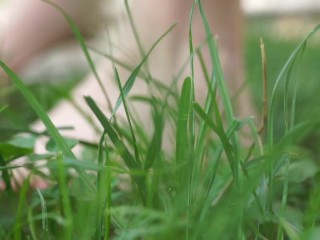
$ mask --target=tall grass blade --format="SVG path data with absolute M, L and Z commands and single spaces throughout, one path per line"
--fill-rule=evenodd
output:
M 128 95 L 132 88 L 141 69 L 143 65 L 147 60 L 149 56 L 152 52 L 154 49 L 166 35 L 170 33 L 175 26 L 177 24 L 174 24 L 162 35 L 160 37 L 151 47 L 150 49 L 137 66 L 132 72 L 128 78 L 123 88 L 123 96 L 125 97 Z M 114 116 L 121 105 L 122 103 L 122 99 L 121 94 L 120 94 L 115 105 L 111 114 L 111 119 Z
M 147 170 L 153 167 L 153 166 L 155 162 L 159 157 L 161 153 L 162 140 L 164 123 L 164 117 L 163 112 L 159 112 L 159 111 L 155 105 L 154 107 L 153 119 L 154 125 L 154 133 L 149 147 L 146 155 L 144 168 Z
M 296 62 L 299 62 L 300 58 L 302 58 L 304 51 L 306 47 L 306 41 L 301 47 L 300 51 L 299 52 L 292 62 L 292 63 L 288 69 L 288 72 L 285 81 L 285 86 L 283 99 L 284 103 L 284 111 L 286 131 L 290 130 L 294 125 L 295 119 L 295 110 L 298 86 L 297 77 L 298 76 L 293 76 L 294 67 Z M 292 81 L 293 83 L 293 96 L 290 104 L 289 90 L 289 86 Z M 298 72 L 300 65 L 296 67 Z M 290 109 L 290 105 L 291 103 L 291 107 Z
M 105 149 L 105 165 L 104 172 L 106 187 L 107 187 L 106 192 L 106 198 L 105 217 L 105 233 L 104 240 L 112 239 L 111 238 L 110 234 L 111 230 L 111 217 L 112 197 L 112 191 L 111 174 L 111 170 L 109 162 L 109 151 L 107 147 Z
M 105 184 L 103 181 L 104 169 L 105 168 L 101 167 L 97 173 L 97 201 L 95 213 L 96 215 L 96 224 L 97 228 L 96 233 L 96 238 L 98 239 L 102 239 L 102 235 L 103 217 L 104 209 L 103 205 L 104 201 L 104 196 L 105 188 L 104 190 Z M 103 166 L 104 154 L 104 147 L 105 134 L 103 134 L 99 142 L 98 149 L 98 165 Z
M 116 132 L 107 118 L 99 108 L 91 97 L 85 97 L 85 99 L 88 105 L 91 109 L 99 121 L 102 126 L 103 126 L 105 133 L 107 133 L 110 139 L 116 148 L 119 154 L 122 158 L 129 169 L 129 170 L 133 171 L 138 170 L 142 170 L 142 166 L 135 159 L 125 145 L 119 138 Z M 144 203 L 145 203 L 145 198 L 146 188 L 144 180 L 141 177 L 131 174 L 132 177 L 135 181 L 137 185 L 139 192 Z
M 281 70 L 276 80 L 272 90 L 272 95 L 271 93 L 268 115 L 267 129 L 268 145 L 271 152 L 274 146 L 274 124 L 275 120 L 274 118 L 275 108 L 276 94 L 279 87 L 280 82 L 284 79 L 285 74 L 287 74 L 285 85 L 284 104 L 284 110 L 287 111 L 287 94 L 289 82 L 289 78 L 291 74 L 293 66 L 296 60 L 296 59 L 304 48 L 308 40 L 320 29 L 320 25 L 317 25 L 301 42 L 294 50 L 289 57 L 284 66 Z M 273 191 L 274 180 L 273 179 L 274 170 L 273 161 L 270 161 L 269 172 L 269 211 L 272 211 Z M 291 128 L 293 128 L 294 118 L 294 113 L 295 113 L 294 109 L 296 98 L 296 92 L 294 92 L 294 96 L 292 101 L 291 116 L 291 123 L 287 123 L 287 131 Z M 292 134 L 286 132 L 285 139 L 288 140 L 287 136 Z M 285 112 L 285 116 L 288 116 L 288 112 Z M 296 86 L 294 91 L 298 91 L 297 90 Z M 289 141 L 293 141 L 290 138 Z
M 224 77 L 220 60 L 217 47 L 209 24 L 202 5 L 201 0 L 198 0 L 199 7 L 200 13 L 207 37 L 209 51 L 211 59 L 213 73 L 211 74 L 216 77 L 212 77 L 212 81 L 215 80 L 217 81 L 217 85 L 219 89 L 219 93 L 221 94 L 222 101 L 224 108 L 225 113 L 226 111 L 226 122 L 230 124 L 234 119 L 234 115 L 229 92 L 226 84 L 224 80 Z M 239 151 L 238 147 L 239 145 L 238 140 L 234 134 L 231 139 L 233 144 L 234 151 L 234 162 L 232 162 L 232 170 L 234 175 L 234 179 L 237 185 L 239 181 L 238 170 L 238 159 Z M 219 120 L 221 113 L 217 112 L 217 108 L 215 108 L 217 120 Z M 211 82 L 212 86 L 214 86 L 214 82 Z M 218 126 L 220 125 L 218 122 Z M 222 128 L 222 122 L 221 125 Z
M 23 215 L 27 205 L 26 206 L 27 196 L 27 191 L 30 185 L 30 174 L 24 181 L 21 189 L 19 195 L 19 202 L 18 204 L 16 216 L 14 228 L 13 227 L 14 233 L 14 240 L 19 240 L 23 239 L 22 237 L 23 219 Z
M 224 103 L 224 108 L 226 112 L 227 120 L 228 121 L 230 121 L 234 119 L 233 113 L 232 106 L 226 84 L 225 85 L 223 73 L 221 65 L 217 47 L 209 24 L 202 5 L 201 0 L 198 0 L 200 12 L 207 36 L 208 46 L 210 54 L 212 66 L 213 66 L 214 74 L 216 77 L 218 85 L 219 86 L 222 98 L 222 102 Z
M 268 116 L 269 116 L 268 121 L 268 144 L 271 149 L 274 143 L 274 116 L 275 108 L 274 110 L 275 104 L 275 97 L 281 81 L 282 81 L 285 74 L 294 62 L 299 53 L 303 48 L 306 43 L 320 28 L 320 24 L 319 24 L 310 32 L 294 50 L 289 57 L 284 66 L 280 72 L 273 87 L 271 96 L 270 100 L 270 104 Z
M 140 165 L 142 165 L 141 164 L 138 147 L 137 146 L 137 142 L 133 128 L 132 121 L 131 123 L 131 118 L 129 112 L 129 110 L 127 106 L 123 90 L 118 72 L 116 68 L 115 69 L 115 78 L 117 82 L 120 92 L 120 96 L 122 100 L 123 105 L 125 110 L 125 114 L 128 122 L 131 135 L 134 149 L 136 162 Z
M 63 215 L 65 219 L 64 231 L 64 235 L 65 239 L 72 239 L 74 223 L 72 212 L 70 197 L 68 190 L 67 182 L 66 173 L 65 167 L 63 161 L 63 156 L 59 151 L 57 154 L 58 172 L 59 192 L 60 190 L 62 205 L 62 209 Z
M 208 126 L 218 135 L 225 150 L 226 155 L 230 164 L 231 169 L 234 169 L 234 159 L 232 145 L 231 145 L 225 132 L 220 129 L 216 126 L 202 109 L 199 104 L 195 103 L 194 106 L 194 108 L 197 113 Z
M 190 77 L 185 79 L 183 84 L 180 101 L 179 106 L 176 139 L 176 159 L 177 167 L 180 169 L 178 174 L 178 181 L 180 185 L 183 178 L 183 173 L 187 174 L 184 169 L 190 159 L 191 147 L 190 140 L 190 136 L 188 133 L 190 112 L 191 114 L 192 91 L 191 87 L 192 85 L 192 81 Z

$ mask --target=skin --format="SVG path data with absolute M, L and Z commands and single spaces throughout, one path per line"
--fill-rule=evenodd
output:
M 28 62 L 43 51 L 66 40 L 72 36 L 71 30 L 63 16 L 50 5 L 44 1 L 38 0 L 10 0 L 6 9 L 9 19 L 3 19 L 7 22 L 3 26 L 3 33 L 1 37 L 1 42 L 2 56 L 13 70 L 19 71 L 25 67 Z M 88 26 L 93 27 L 93 22 L 88 19 L 88 25 L 85 24 L 86 19 L 81 13 L 85 8 L 89 15 L 97 11 L 97 6 L 88 3 L 88 1 L 66 0 L 56 0 L 54 2 L 66 11 L 75 21 L 80 28 L 86 33 L 88 33 Z M 101 20 L 98 17 L 97 21 Z

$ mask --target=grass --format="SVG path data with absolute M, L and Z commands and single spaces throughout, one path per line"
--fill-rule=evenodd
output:
M 0 193 L 0 239 L 293 239 L 316 239 L 320 236 L 318 215 L 320 207 L 319 178 L 319 165 L 314 154 L 303 145 L 319 126 L 318 114 L 302 116 L 295 106 L 299 106 L 300 77 L 303 67 L 303 54 L 307 49 L 306 44 L 319 28 L 315 28 L 289 55 L 272 86 L 268 104 L 269 108 L 265 130 L 266 136 L 262 137 L 250 119 L 238 119 L 234 117 L 231 101 L 223 76 L 215 42 L 200 2 L 192 10 L 190 20 L 194 11 L 200 11 L 208 38 L 208 47 L 214 72 L 203 72 L 210 82 L 205 105 L 201 106 L 194 98 L 194 72 L 183 79 L 182 89 L 174 94 L 170 89 L 158 85 L 146 67 L 145 79 L 151 92 L 149 97 L 136 96 L 132 101 L 142 101 L 150 105 L 152 118 L 152 132 L 145 128 L 145 124 L 136 118 L 128 101 L 128 96 L 138 76 L 148 60 L 148 55 L 156 45 L 170 30 L 158 39 L 149 51 L 141 50 L 141 62 L 136 66 L 123 86 L 115 67 L 115 77 L 120 89 L 120 94 L 116 105 L 112 109 L 112 118 L 108 118 L 90 95 L 84 98 L 103 129 L 98 143 L 93 145 L 72 141 L 63 137 L 48 117 L 46 111 L 28 87 L 2 61 L 0 64 L 47 128 L 46 132 L 36 133 L 26 128 L 17 132 L 22 133 L 0 143 L 0 168 L 2 179 L 8 187 Z M 15 180 L 11 169 L 27 168 L 31 171 L 18 191 L 10 187 Z M 82 47 L 92 71 L 97 74 L 86 44 L 72 20 L 65 15 Z M 49 136 L 51 146 L 47 145 L 48 154 L 40 155 L 34 152 L 35 139 L 42 135 Z M 41 190 L 30 187 L 30 175 L 37 175 L 50 183 L 50 187 Z M 170 140 L 164 132 L 165 126 L 171 124 L 175 154 L 168 153 L 161 144 Z M 244 146 L 239 135 L 242 128 L 248 125 L 252 128 L 252 146 Z M 120 125 L 117 120 L 117 110 L 121 105 L 125 108 L 127 124 Z M 190 65 L 192 70 L 194 58 L 198 56 L 192 42 L 192 24 L 190 24 Z M 82 161 L 74 156 L 72 148 L 76 143 L 83 146 Z M 20 166 L 14 160 L 24 155 L 28 160 Z M 217 100 L 217 94 L 222 97 L 222 107 Z M 0 115 L 8 110 L 0 105 Z M 46 159 L 44 166 L 39 165 L 37 161 Z M 49 168 L 49 173 L 42 172 L 43 167 Z M 282 114 L 278 114 L 280 105 Z M 135 39 L 140 42 L 138 34 Z M 168 105 L 168 100 L 174 104 Z

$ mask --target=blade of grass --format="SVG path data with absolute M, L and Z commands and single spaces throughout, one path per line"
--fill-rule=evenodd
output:
M 218 54 L 218 50 L 211 30 L 201 2 L 202 1 L 198 0 L 199 8 L 205 30 L 207 35 L 208 46 L 214 73 L 216 76 L 218 85 L 220 89 L 222 98 L 222 102 L 224 103 L 224 108 L 226 112 L 227 120 L 228 121 L 232 121 L 234 117 L 233 114 L 232 106 L 226 84 L 225 83 L 222 69 L 219 56 Z
M 267 65 L 267 59 L 266 55 L 265 46 L 262 38 L 260 38 L 260 46 L 262 65 L 262 74 L 263 90 L 262 111 L 261 122 L 259 131 L 260 139 L 262 139 L 263 134 L 265 130 L 268 119 L 268 84 Z
M 295 119 L 295 108 L 298 88 L 297 87 L 298 83 L 296 74 L 294 75 L 293 75 L 293 71 L 300 66 L 296 67 L 295 66 L 301 59 L 305 50 L 306 46 L 306 41 L 302 46 L 299 52 L 292 62 L 292 63 L 288 69 L 288 71 L 285 82 L 285 86 L 283 99 L 284 105 L 284 111 L 286 131 L 290 130 L 294 125 Z M 293 87 L 293 96 L 291 102 L 291 109 L 289 104 L 290 103 L 289 90 L 289 86 L 292 81 L 294 86 Z M 293 76 L 294 78 L 293 80 L 292 80 Z M 299 69 L 296 70 L 299 71 Z
M 107 118 L 102 112 L 96 104 L 92 98 L 87 96 L 85 99 L 88 105 L 91 109 L 99 121 L 102 126 L 103 126 L 105 131 L 108 135 L 113 143 L 118 149 L 117 149 L 122 155 L 124 161 L 129 169 L 139 169 L 140 167 L 139 165 L 124 144 L 118 137 L 116 132 Z
M 111 229 L 111 215 L 112 201 L 111 203 L 112 197 L 112 193 L 111 174 L 111 170 L 109 160 L 109 152 L 107 146 L 105 149 L 105 179 L 107 190 L 106 202 L 105 217 L 105 234 L 104 239 L 107 240 L 111 239 L 110 233 Z
M 169 33 L 170 33 L 175 26 L 177 24 L 174 24 L 162 35 L 160 37 L 151 47 L 150 49 L 139 64 L 138 65 L 132 72 L 128 78 L 123 88 L 123 96 L 125 97 L 128 95 L 132 88 L 139 73 L 141 68 L 148 58 L 151 53 L 161 40 Z M 119 96 L 112 112 L 110 120 L 111 119 L 112 119 L 115 114 L 122 103 L 122 98 L 120 93 L 120 96 Z
M 213 156 L 209 159 L 209 163 L 207 169 L 210 169 L 210 171 L 205 172 L 204 180 L 208 186 L 207 189 L 209 189 L 208 195 L 211 190 L 217 175 L 218 168 L 220 164 L 222 159 L 221 156 L 224 149 L 222 144 L 221 146 L 216 149 Z M 230 124 L 230 125 L 226 132 L 226 135 L 229 140 L 232 136 L 233 136 L 234 132 L 238 130 L 241 126 L 240 122 L 235 120 Z M 212 200 L 210 200 L 210 202 L 209 206 L 211 206 L 212 202 Z M 231 170 L 232 172 L 232 167 Z M 234 180 L 234 175 L 233 178 Z
M 227 156 L 231 169 L 234 169 L 234 162 L 235 162 L 233 153 L 234 151 L 232 145 L 231 145 L 227 136 L 225 132 L 220 129 L 213 123 L 208 115 L 202 109 L 198 103 L 194 103 L 193 107 L 196 112 L 207 125 L 218 135 L 221 141 L 223 147 Z
M 213 90 L 214 86 L 211 86 L 214 81 L 210 81 L 210 78 L 208 72 L 202 53 L 200 49 L 197 49 L 197 55 L 199 59 L 203 74 L 204 74 L 207 85 L 209 90 L 206 98 L 205 105 L 204 109 L 205 113 L 209 115 L 212 114 L 213 110 L 212 108 L 215 95 L 214 96 L 215 91 Z M 200 125 L 196 148 L 196 159 L 202 159 L 203 151 L 204 153 L 205 141 L 208 130 L 207 124 L 203 120 Z
M 24 210 L 26 209 L 27 205 L 26 206 L 27 196 L 27 190 L 29 189 L 30 183 L 30 174 L 24 181 L 21 189 L 19 195 L 19 201 L 17 209 L 16 218 L 15 223 L 13 228 L 14 232 L 14 240 L 21 240 L 22 238 L 22 231 L 23 223 L 22 225 Z
M 64 239 L 72 239 L 74 222 L 73 221 L 72 211 L 69 193 L 68 190 L 65 167 L 63 161 L 63 156 L 61 152 L 58 152 L 57 154 L 58 172 L 58 176 L 59 188 L 61 196 L 62 208 L 63 215 L 65 219 L 64 230 Z
M 102 226 L 103 216 L 104 210 L 103 212 L 104 192 L 104 188 L 105 186 L 103 182 L 102 183 L 103 178 L 104 168 L 100 168 L 97 173 L 97 201 L 95 215 L 96 213 L 96 227 L 97 225 L 96 232 L 96 239 L 102 239 Z M 104 145 L 105 135 L 104 133 L 100 139 L 98 147 L 98 163 L 101 167 L 102 166 L 104 157 Z
M 29 208 L 28 213 L 28 217 L 29 229 L 31 236 L 32 239 L 34 240 L 38 240 L 38 239 L 35 232 L 35 223 L 34 225 L 35 220 L 32 212 L 32 208 Z
M 198 0 L 199 8 L 200 13 L 207 37 L 209 51 L 211 59 L 213 74 L 216 77 L 211 79 L 213 80 L 216 79 L 220 94 L 221 94 L 222 102 L 224 106 L 224 110 L 226 113 L 226 122 L 230 124 L 234 119 L 233 109 L 232 107 L 230 95 L 224 78 L 218 50 L 209 24 L 202 5 L 201 0 Z M 239 142 L 236 135 L 235 131 L 233 136 L 232 136 L 231 140 L 233 144 L 234 152 L 234 161 L 232 164 L 232 170 L 234 175 L 234 179 L 237 186 L 239 181 L 238 170 L 239 163 L 238 162 L 239 156 L 238 158 L 239 152 Z M 220 113 L 216 113 L 216 117 L 220 115 Z M 216 108 L 215 109 L 217 112 Z
M 99 108 L 91 97 L 85 97 L 85 99 L 88 105 L 91 109 L 103 127 L 105 132 L 106 132 L 122 158 L 129 169 L 130 171 L 141 170 L 142 166 L 137 162 L 125 145 L 118 137 L 116 132 L 107 118 Z M 135 181 L 137 185 L 142 201 L 145 203 L 146 188 L 144 180 L 141 177 L 131 174 L 132 177 Z
M 126 102 L 123 90 L 118 72 L 116 68 L 115 69 L 115 78 L 117 82 L 120 92 L 120 94 L 125 111 L 125 114 L 128 122 L 131 135 L 134 149 L 135 157 L 137 163 L 141 166 L 141 164 L 138 147 L 137 146 L 137 142 L 133 128 L 131 121 L 131 119 L 128 108 Z
M 281 216 L 286 216 L 287 207 L 288 193 L 289 184 L 288 181 L 288 175 L 290 163 L 290 157 L 288 153 L 287 156 L 284 156 L 284 160 L 285 164 L 284 168 L 285 168 L 284 176 L 282 197 L 281 204 Z M 284 226 L 279 225 L 278 228 L 278 234 L 277 239 L 284 239 L 284 235 L 283 230 L 285 229 Z
M 191 100 L 194 101 L 195 99 L 195 89 L 194 85 L 195 83 L 194 62 L 194 58 L 195 52 L 193 44 L 192 24 L 193 24 L 194 13 L 196 2 L 195 0 L 192 5 L 189 22 L 189 54 L 191 73 Z M 190 134 L 191 146 L 192 152 L 193 152 L 195 144 L 195 128 L 194 113 L 192 107 L 191 110 L 190 115 L 189 130 Z
M 192 88 L 193 99 L 194 97 L 194 57 L 195 53 L 193 43 L 192 24 L 193 26 L 194 13 L 195 7 L 197 0 L 195 0 L 192 5 L 192 6 L 189 19 L 189 31 L 188 35 L 189 39 L 189 57 L 191 72 L 191 79 L 192 83 L 191 85 L 193 89 Z
M 158 111 L 156 106 L 154 106 L 154 110 L 153 119 L 155 131 L 154 132 L 152 140 L 147 152 L 145 160 L 145 164 L 144 168 L 147 170 L 153 167 L 154 164 L 157 158 L 160 156 L 161 152 L 162 139 L 164 122 L 164 117 L 163 112 Z
M 93 47 L 90 47 L 91 50 L 96 53 L 112 61 L 114 64 L 119 66 L 131 72 L 133 72 L 134 68 L 135 67 L 127 64 L 126 64 L 112 56 L 112 54 L 103 52 Z M 164 93 L 168 94 L 174 98 L 176 98 L 177 97 L 174 91 L 164 83 L 161 80 L 157 79 L 153 76 L 152 77 L 152 84 L 155 85 L 156 90 L 166 92 Z M 147 81 L 148 76 L 140 68 L 140 70 L 137 76 L 146 81 Z M 179 79 L 180 74 L 179 73 L 177 79 Z
M 270 150 L 272 149 L 274 142 L 274 135 L 273 137 L 274 131 L 274 116 L 275 108 L 274 110 L 275 104 L 275 96 L 277 91 L 279 87 L 279 84 L 283 78 L 287 70 L 290 68 L 298 54 L 305 44 L 320 28 L 320 24 L 319 24 L 310 32 L 294 50 L 289 57 L 284 66 L 280 72 L 275 82 L 272 92 L 270 100 L 270 104 L 268 116 L 269 116 L 268 121 L 268 142 Z
M 307 42 L 320 28 L 320 23 L 308 34 L 294 50 L 291 54 L 283 67 L 280 72 L 275 82 L 272 92 L 270 100 L 270 105 L 268 113 L 267 131 L 268 135 L 268 143 L 270 151 L 272 151 L 274 144 L 274 118 L 276 94 L 279 87 L 280 82 L 284 79 L 285 74 L 287 73 L 287 76 L 285 84 L 284 105 L 285 115 L 287 118 L 287 95 L 289 80 L 293 67 L 297 57 L 298 57 L 300 52 L 303 51 L 305 46 Z M 269 211 L 272 211 L 273 191 L 273 180 L 274 168 L 272 160 L 269 167 L 269 188 L 268 205 Z M 287 127 L 289 124 L 292 129 L 294 120 L 294 109 L 296 98 L 296 93 L 297 89 L 295 86 L 293 101 L 292 99 L 291 118 L 291 123 L 287 123 Z
M 192 81 L 190 77 L 185 79 L 183 84 L 180 101 L 179 106 L 178 120 L 177 124 L 176 143 L 176 161 L 177 167 L 181 169 L 177 174 L 178 178 L 178 185 L 182 184 L 182 182 L 186 179 L 182 176 L 186 174 L 186 173 L 183 174 L 185 167 L 181 167 L 186 164 L 190 157 L 190 137 L 188 133 L 188 125 L 190 114 L 192 97 L 191 96 L 191 89 Z

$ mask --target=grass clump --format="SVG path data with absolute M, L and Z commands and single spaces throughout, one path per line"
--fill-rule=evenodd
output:
M 304 152 L 298 143 L 319 126 L 319 119 L 309 119 L 299 122 L 295 122 L 295 104 L 298 93 L 298 82 L 294 76 L 307 41 L 320 27 L 315 28 L 292 53 L 276 80 L 269 102 L 265 135 L 259 133 L 251 119 L 238 119 L 234 117 L 231 101 L 223 76 L 217 48 L 200 1 L 193 6 L 190 21 L 190 56 L 191 76 L 185 78 L 180 93 L 174 93 L 167 87 L 159 88 L 159 83 L 153 79 L 147 67 L 144 76 L 151 92 L 149 97 L 135 96 L 131 101 L 141 101 L 150 106 L 153 126 L 147 129 L 144 123 L 136 119 L 127 101 L 136 79 L 147 62 L 149 54 L 156 45 L 170 30 L 158 40 L 147 54 L 141 51 L 142 59 L 122 87 L 116 67 L 114 75 L 120 90 L 120 95 L 116 104 L 112 109 L 112 117 L 107 117 L 91 96 L 84 97 L 103 129 L 98 144 L 87 144 L 64 138 L 52 123 L 47 114 L 32 93 L 15 74 L 2 61 L 0 64 L 46 126 L 47 132 L 37 133 L 26 129 L 27 136 L 19 135 L 0 144 L 0 168 L 6 189 L 0 193 L 0 239 L 7 239 L 292 239 L 317 239 L 319 235 L 318 216 L 320 199 L 318 188 L 319 182 L 317 174 L 319 167 Z M 213 73 L 204 72 L 209 81 L 206 104 L 202 107 L 194 97 L 194 80 L 193 59 L 197 57 L 192 40 L 192 25 L 193 13 L 196 9 L 200 11 L 206 31 Z M 285 114 L 285 130 L 278 140 L 274 138 L 275 105 L 279 98 L 277 92 L 281 83 L 285 85 L 285 94 L 281 96 Z M 35 139 L 41 135 L 49 135 L 51 146 L 47 145 L 48 152 L 45 156 L 34 153 Z M 10 188 L 15 180 L 12 169 L 27 168 L 29 172 L 18 192 Z M 92 69 L 101 84 L 85 42 L 70 18 L 65 15 L 77 37 Z M 174 136 L 175 154 L 171 154 L 161 145 L 165 141 L 170 141 L 164 127 L 173 123 L 174 127 L 170 129 Z M 243 144 L 239 135 L 240 130 L 247 125 L 252 129 L 252 143 L 249 147 Z M 37 175 L 50 184 L 44 190 L 30 188 L 31 175 Z M 79 161 L 72 151 L 74 144 L 84 145 L 83 161 Z M 124 106 L 127 125 L 120 125 L 117 120 L 117 111 L 120 106 Z M 18 165 L 13 161 L 22 156 L 27 157 L 27 161 Z M 217 95 L 221 96 L 222 104 L 218 103 Z M 38 159 L 46 162 L 39 166 Z M 42 168 L 48 169 L 50 173 L 44 173 Z M 0 106 L 0 113 L 6 109 Z M 74 168 L 78 174 L 71 173 Z

